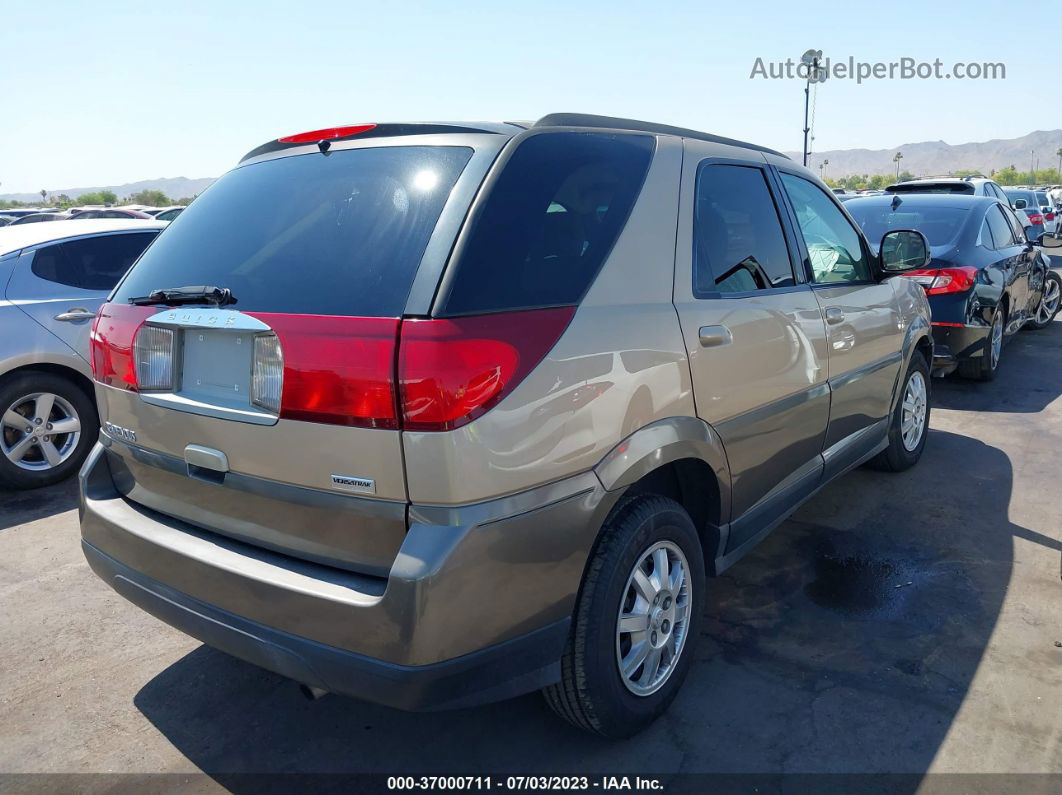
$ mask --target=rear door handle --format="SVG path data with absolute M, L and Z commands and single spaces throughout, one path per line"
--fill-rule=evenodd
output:
M 845 319 L 845 315 L 843 311 L 836 307 L 827 307 L 825 314 L 825 319 L 828 324 L 835 325 L 842 323 Z
M 732 335 L 730 330 L 724 325 L 712 325 L 710 326 L 704 326 L 699 328 L 699 340 L 701 347 L 716 347 L 728 344 L 732 341 Z
M 95 313 L 83 308 L 74 307 L 53 317 L 56 321 L 73 322 L 89 320 L 95 317 Z

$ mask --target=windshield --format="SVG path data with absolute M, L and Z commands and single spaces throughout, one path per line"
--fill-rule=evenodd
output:
M 931 247 L 948 246 L 956 240 L 969 214 L 969 209 L 940 206 L 922 206 L 914 208 L 903 202 L 894 210 L 892 204 L 853 201 L 846 204 L 846 208 L 860 225 L 872 246 L 877 247 L 885 233 L 895 229 L 910 229 L 918 231 L 925 235 Z
M 177 217 L 118 287 L 112 300 L 122 302 L 157 290 L 196 285 L 214 285 L 231 290 L 238 310 L 303 314 L 393 317 L 401 314 L 418 265 L 450 192 L 474 151 L 468 147 L 400 146 L 351 149 L 279 158 L 237 168 L 222 177 Z

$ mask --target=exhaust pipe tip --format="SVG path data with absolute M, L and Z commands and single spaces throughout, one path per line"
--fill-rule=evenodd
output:
M 299 689 L 302 694 L 307 700 L 314 701 L 318 700 L 329 693 L 327 690 L 320 688 L 303 684 L 299 684 Z

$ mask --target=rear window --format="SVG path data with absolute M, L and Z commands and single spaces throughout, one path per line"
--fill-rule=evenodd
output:
M 923 193 L 946 194 L 965 194 L 974 195 L 975 187 L 972 183 L 962 182 L 948 182 L 932 183 L 899 184 L 888 187 L 888 193 Z
M 912 208 L 903 203 L 894 211 L 891 204 L 882 204 L 875 202 L 849 202 L 845 207 L 861 227 L 871 244 L 876 247 L 887 232 L 896 229 L 912 229 L 924 233 L 931 247 L 947 246 L 956 240 L 969 214 L 969 209 L 949 207 L 924 207 Z
M 454 315 L 576 304 L 581 300 L 617 239 L 636 200 L 653 154 L 654 140 L 648 136 L 595 133 L 545 133 L 526 138 L 509 159 L 466 233 L 448 292 L 441 300 L 439 314 Z
M 230 288 L 239 310 L 303 314 L 393 317 L 401 315 L 418 266 L 446 200 L 473 152 L 467 147 L 405 146 L 351 149 L 280 158 L 233 169 L 180 214 L 179 222 L 162 234 L 118 288 L 113 300 L 124 301 L 163 288 L 208 285 Z

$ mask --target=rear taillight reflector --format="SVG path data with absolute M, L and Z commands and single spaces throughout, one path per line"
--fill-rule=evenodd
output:
M 276 414 L 280 413 L 283 379 L 283 357 L 279 341 L 275 334 L 260 335 L 255 338 L 252 371 L 251 398 L 252 404 Z
M 1049 222 L 1055 220 L 1056 214 L 1053 212 L 1046 212 L 1044 215 L 1045 220 Z
M 1044 216 L 1039 213 L 1035 213 L 1027 215 L 1032 225 L 1042 225 L 1044 222 Z
M 247 313 L 263 321 L 275 332 L 282 358 L 283 376 L 279 412 L 280 418 L 360 427 L 398 429 L 398 421 L 393 374 L 399 323 L 398 318 L 378 318 L 260 313 Z M 276 366 L 266 361 L 264 367 Z
M 148 325 L 141 325 L 135 336 L 134 350 L 137 385 L 140 390 L 172 390 L 174 382 L 174 330 Z
M 909 271 L 903 275 L 912 279 L 924 287 L 927 295 L 935 295 L 964 292 L 972 287 L 976 281 L 978 269 L 973 267 L 964 266 L 955 268 L 925 269 Z
M 574 307 L 566 307 L 454 318 L 414 319 L 402 321 L 398 361 L 398 376 L 403 428 L 407 430 L 445 431 L 460 427 L 482 415 L 514 389 L 552 348 L 568 325 L 575 311 Z
M 377 124 L 363 124 L 361 125 L 352 125 L 327 128 L 281 137 L 276 140 L 280 143 L 316 143 L 323 140 L 330 140 L 355 135 L 369 131 L 375 128 Z
M 158 312 L 158 308 L 109 303 L 105 303 L 97 313 L 90 335 L 90 354 L 92 370 L 95 380 L 103 384 L 134 391 L 138 389 L 137 370 L 134 361 L 134 341 L 138 330 L 145 320 Z

